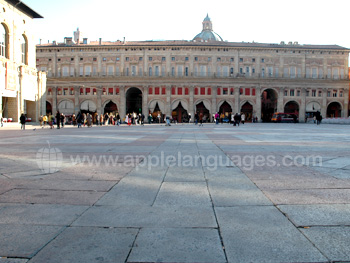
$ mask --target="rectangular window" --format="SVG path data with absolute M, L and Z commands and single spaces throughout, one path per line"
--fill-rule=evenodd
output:
M 195 61 L 198 61 L 198 57 L 195 57 Z
M 159 87 L 155 87 L 155 95 L 159 95 L 160 93 L 160 88 Z
M 232 68 L 234 67 L 230 68 L 230 76 L 233 76 L 234 72 L 234 68 Z
M 63 91 L 63 95 L 68 95 L 68 88 L 64 88 Z
M 255 96 L 256 95 L 256 91 L 254 87 L 252 90 L 252 96 Z
M 187 88 L 185 88 L 185 95 L 189 95 L 189 89 Z
M 187 67 L 185 67 L 185 76 L 188 76 L 190 74 L 188 72 L 189 68 Z
M 221 62 L 221 58 L 219 56 L 217 59 L 217 62 Z
M 223 95 L 228 95 L 228 88 L 223 88 Z
M 155 76 L 159 76 L 160 74 L 159 66 L 155 66 Z
M 245 88 L 245 94 L 246 96 L 250 96 L 250 88 Z
M 173 86 L 171 91 L 172 93 L 172 95 L 176 95 L 176 90 Z
M 142 61 L 143 59 L 143 57 L 139 57 L 139 61 Z
M 108 75 L 111 76 L 114 74 L 114 67 L 112 66 L 108 66 Z
M 148 92 L 151 96 L 153 94 L 153 90 L 150 86 Z
M 166 88 L 163 87 L 162 90 L 162 95 L 166 95 Z
M 312 78 L 316 79 L 317 77 L 317 68 L 312 68 Z
M 318 97 L 322 97 L 322 91 L 318 91 Z
M 113 95 L 113 88 L 108 88 L 108 95 Z
M 234 62 L 234 58 L 230 58 L 230 62 Z
M 129 61 L 129 57 L 126 57 L 125 60 L 128 61 Z
M 152 61 L 152 57 L 149 57 L 149 61 Z
M 263 57 L 261 60 L 262 63 L 265 63 L 265 59 Z
M 178 95 L 182 95 L 182 88 L 180 86 L 178 89 Z
M 171 60 L 174 61 L 175 61 L 175 57 L 172 57 Z
M 211 62 L 211 57 L 208 57 L 208 62 Z
M 343 91 L 339 91 L 339 97 L 343 97 Z
M 256 62 L 256 59 L 254 58 L 252 58 L 252 62 Z
M 242 62 L 243 62 L 243 58 L 240 58 L 239 61 Z
M 205 88 L 203 87 L 201 88 L 200 89 L 200 95 L 205 95 Z
M 297 96 L 300 96 L 301 95 L 301 91 L 299 90 L 297 90 Z
M 166 61 L 166 57 L 162 57 L 162 61 Z
M 295 96 L 295 94 L 294 89 L 291 89 L 290 92 L 290 96 Z
M 189 57 L 185 57 L 185 61 L 189 61 Z
M 183 75 L 183 66 L 182 65 L 178 65 L 177 70 L 177 75 L 180 77 L 184 76 Z
M 333 90 L 333 97 L 337 97 L 337 90 Z
M 85 94 L 88 95 L 90 94 L 91 89 L 90 88 L 86 88 L 85 90 Z
M 296 76 L 296 68 L 295 67 L 291 67 L 290 70 L 290 76 L 291 78 L 295 78 Z

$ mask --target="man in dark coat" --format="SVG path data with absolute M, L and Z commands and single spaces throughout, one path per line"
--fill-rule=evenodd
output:
M 20 117 L 21 129 L 25 130 L 25 128 L 26 118 L 24 114 L 22 113 Z
M 60 122 L 61 116 L 61 115 L 59 111 L 57 111 L 56 115 L 56 119 L 57 129 L 60 129 L 60 125 L 61 121 Z

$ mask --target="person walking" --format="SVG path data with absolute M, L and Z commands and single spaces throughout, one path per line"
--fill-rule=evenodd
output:
M 214 116 L 216 124 L 220 123 L 219 122 L 219 115 L 217 111 L 215 115 L 216 116 Z
M 45 115 L 43 117 L 43 127 L 44 129 L 48 121 L 48 117 L 49 116 Z
M 148 116 L 148 124 L 151 124 L 152 122 L 152 116 L 150 113 Z
M 199 117 L 199 124 L 200 122 L 199 126 L 203 126 L 203 114 L 204 113 L 200 112 Z
M 43 128 L 43 118 L 42 114 L 39 118 L 39 123 L 41 128 Z
M 57 129 L 60 129 L 60 125 L 61 121 L 60 122 L 61 115 L 59 111 L 57 111 L 56 114 L 56 119 Z
M 244 124 L 245 122 L 245 115 L 243 112 L 241 115 L 241 123 Z
M 77 127 L 80 128 L 82 124 L 83 120 L 83 117 L 80 111 L 77 116 Z
M 1 115 L 1 127 L 3 127 L 3 117 Z
M 61 126 L 63 129 L 65 121 L 65 116 L 62 112 L 60 118 Z
M 92 118 L 91 114 L 87 113 L 87 127 L 90 128 L 91 128 L 92 124 Z
M 21 129 L 25 130 L 25 128 L 26 118 L 24 114 L 22 113 L 20 117 Z

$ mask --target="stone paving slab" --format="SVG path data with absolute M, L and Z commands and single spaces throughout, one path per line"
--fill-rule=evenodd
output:
M 265 195 L 275 204 L 284 205 L 282 204 L 287 204 L 291 205 L 296 204 L 350 204 L 350 189 L 304 189 L 300 190 L 274 190 L 264 191 Z
M 312 169 L 313 169 L 324 174 L 331 176 L 335 178 L 342 179 L 350 179 L 350 171 L 346 167 L 342 169 L 331 168 L 325 167 L 312 167 Z
M 256 187 L 252 184 L 240 184 L 242 185 L 223 184 L 221 181 L 217 182 L 213 181 L 209 181 L 208 184 L 210 193 L 213 203 L 217 207 L 226 207 L 235 206 L 250 205 L 254 206 L 261 205 L 272 205 L 271 201 Z
M 259 206 L 255 207 L 251 206 L 240 206 L 242 207 L 222 208 L 215 208 L 229 263 L 230 262 L 323 262 L 328 261 L 288 220 L 274 206 Z
M 29 261 L 27 259 L 23 259 L 9 258 L 1 258 L 0 256 L 0 263 L 25 263 Z
M 286 190 L 305 189 L 342 189 L 340 188 L 349 189 L 350 187 L 350 180 L 341 180 L 333 178 L 320 178 L 306 179 L 302 180 L 294 178 L 290 178 L 282 180 L 254 180 L 254 182 L 262 191 L 269 190 L 275 190 L 282 189 Z
M 145 205 L 149 206 L 153 204 L 155 200 L 163 179 L 163 176 L 158 176 L 155 178 L 150 178 L 131 176 L 127 176 L 120 181 L 116 186 L 102 197 L 96 204 L 99 205 Z
M 83 212 L 89 208 L 88 206 L 55 205 L 37 204 L 3 204 L 0 208 L 1 213 L 0 220 L 0 224 L 10 224 L 33 225 L 40 225 L 63 226 L 67 226 L 74 222 Z
M 346 227 L 312 227 L 308 229 L 300 229 L 315 245 L 319 249 L 333 262 L 350 262 L 350 226 Z
M 212 207 L 194 207 L 152 206 L 93 206 L 73 223 L 74 226 L 86 226 L 109 227 L 139 227 L 137 228 L 145 227 L 160 228 L 169 227 L 167 228 L 176 227 L 197 227 L 217 227 L 217 226 Z
M 137 229 L 113 229 L 78 227 L 69 227 L 60 235 L 37 254 L 30 262 L 33 263 L 80 263 L 93 262 L 124 263 L 129 253 L 138 231 Z
M 205 262 L 216 262 L 214 263 L 226 262 L 225 257 L 217 229 L 204 229 L 198 228 L 194 229 L 180 228 L 173 228 L 151 229 L 146 228 L 140 230 L 129 258 L 128 257 L 128 262 Z
M 14 189 L 0 195 L 0 202 L 10 203 L 45 204 L 56 204 L 79 205 L 92 205 L 100 199 L 106 192 L 84 191 L 60 191 L 44 190 L 18 189 Z
M 331 205 L 282 205 L 278 207 L 297 227 L 306 226 L 350 226 L 350 204 L 333 204 Z
M 187 206 L 200 207 L 204 206 L 208 207 L 212 206 L 206 182 L 164 182 L 161 187 L 158 195 L 154 204 L 156 206 Z
M 118 181 L 104 181 L 82 180 L 53 180 L 46 178 L 45 179 L 37 180 L 17 179 L 11 180 L 12 187 L 18 189 L 26 189 L 49 190 L 60 190 L 81 191 L 89 191 L 106 192 L 110 190 Z
M 57 236 L 64 228 L 60 226 L 46 226 L 24 225 L 12 225 L 0 224 L 0 255 L 3 257 L 30 258 L 34 255 L 41 249 L 49 242 Z
M 189 182 L 200 181 L 204 182 L 205 180 L 204 173 L 202 167 L 179 167 L 175 166 L 173 167 L 169 167 L 169 168 L 166 174 L 164 181 L 169 182 Z

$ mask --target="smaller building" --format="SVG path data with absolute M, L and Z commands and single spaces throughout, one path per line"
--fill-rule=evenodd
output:
M 36 46 L 32 29 L 32 20 L 43 17 L 19 0 L 0 0 L 0 89 L 0 116 L 7 121 L 19 122 L 19 116 L 23 113 L 33 121 L 37 121 L 40 114 L 45 114 L 46 108 L 46 99 L 42 97 L 45 95 L 46 87 L 46 74 L 36 70 Z

